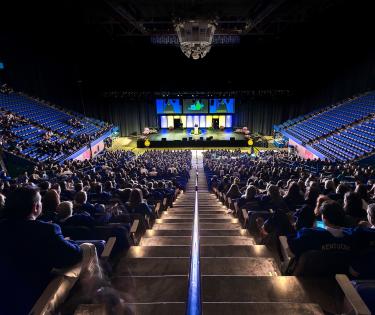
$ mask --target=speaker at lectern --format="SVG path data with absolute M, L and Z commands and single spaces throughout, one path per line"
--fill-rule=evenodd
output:
M 195 125 L 194 126 L 194 133 L 192 134 L 196 135 L 199 135 L 199 128 L 197 124 Z

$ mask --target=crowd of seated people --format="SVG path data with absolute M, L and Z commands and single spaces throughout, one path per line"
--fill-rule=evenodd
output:
M 83 128 L 84 126 L 81 121 L 80 121 L 76 118 L 74 117 L 70 119 L 67 122 L 69 125 L 77 128 Z
M 341 252 L 347 253 L 350 264 L 348 271 L 351 276 L 374 277 L 375 273 L 369 263 L 375 261 L 375 235 L 374 222 L 375 200 L 375 168 L 370 166 L 365 167 L 352 163 L 331 163 L 327 161 L 307 161 L 283 152 L 268 151 L 256 158 L 237 150 L 212 150 L 204 153 L 204 165 L 210 189 L 214 191 L 227 203 L 229 210 L 244 221 L 242 209 L 256 218 L 254 226 L 248 226 L 257 235 L 260 242 L 273 246 L 281 235 L 287 236 L 289 247 L 296 259 L 308 251 Z M 361 254 L 366 250 L 366 260 Z M 312 172 L 319 168 L 319 172 Z
M 20 187 L 7 194 L 3 215 L 4 219 L 0 221 L 0 234 L 2 254 L 0 262 L 1 283 L 0 288 L 1 295 L 0 314 L 27 314 L 52 278 L 51 272 L 53 268 L 62 268 L 72 266 L 82 260 L 82 249 L 74 242 L 65 240 L 58 225 L 46 223 L 37 219 L 42 211 L 42 197 L 37 189 L 30 187 Z
M 34 147 L 39 156 L 47 155 L 51 158 L 47 160 L 52 160 L 56 157 L 61 157 L 62 154 L 67 155 L 71 154 L 86 145 L 91 141 L 100 136 L 100 133 L 92 135 L 82 134 L 74 137 L 70 134 L 66 136 L 52 131 L 53 130 L 44 130 L 27 119 L 6 111 L 0 111 L 0 142 L 5 149 L 14 154 L 22 156 L 31 152 L 29 148 Z M 34 161 L 38 161 L 38 157 L 35 157 Z
M 10 147 L 16 150 L 20 151 L 29 144 L 28 143 L 27 140 L 21 140 L 12 132 L 12 128 L 16 125 L 25 125 L 29 122 L 25 119 L 6 111 L 0 111 L 0 141 L 3 147 L 7 143 L 9 143 Z
M 4 149 L 12 153 L 31 160 L 35 162 L 50 162 L 53 160 L 62 160 L 101 136 L 112 129 L 112 125 L 106 123 L 88 119 L 75 113 L 76 116 L 69 115 L 62 110 L 59 110 L 43 101 L 25 96 L 19 93 L 12 93 L 11 89 L 6 85 L 1 87 L 0 92 L 0 141 Z
M 115 251 L 120 252 L 134 242 L 130 233 L 130 225 L 137 220 L 144 229 L 150 226 L 158 215 L 157 208 L 171 206 L 179 190 L 185 189 L 191 166 L 191 151 L 185 151 L 149 151 L 137 156 L 130 151 L 106 151 L 91 160 L 81 161 L 68 161 L 63 164 L 43 163 L 35 167 L 31 174 L 26 172 L 17 178 L 0 180 L 0 230 L 2 254 L 1 265 L 2 278 L 1 291 L 9 289 L 9 303 L 14 303 L 13 293 L 18 299 L 25 298 L 24 311 L 32 306 L 50 279 L 49 274 L 52 268 L 61 268 L 73 264 L 81 258 L 80 248 L 75 241 L 86 240 L 105 240 L 109 237 L 116 237 Z M 4 307 L 12 307 L 1 303 L 0 314 L 23 314 L 15 309 L 13 313 Z M 25 266 L 21 266 L 26 259 L 31 262 Z M 69 237 L 71 241 L 66 241 L 63 237 Z M 22 273 L 17 274 L 18 269 L 22 269 Z
M 0 88 L 0 92 L 5 94 L 9 94 L 14 92 L 13 88 L 12 88 L 5 83 L 1 85 Z

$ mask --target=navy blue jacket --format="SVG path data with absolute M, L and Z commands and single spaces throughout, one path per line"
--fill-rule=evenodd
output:
M 82 213 L 78 213 L 80 214 L 75 214 L 68 218 L 63 222 L 56 222 L 61 226 L 85 226 L 89 228 L 93 228 L 94 227 L 96 223 L 94 219 L 87 213 L 88 214 Z
M 374 267 L 375 263 L 375 229 L 365 228 L 360 227 L 353 229 L 353 235 L 355 240 L 356 246 L 356 252 L 352 260 L 351 267 L 358 273 L 361 278 L 373 279 L 375 276 L 375 271 Z
M 290 249 L 294 255 L 298 257 L 304 252 L 311 250 L 332 251 L 343 251 L 348 252 L 355 248 L 355 241 L 352 234 L 353 234 L 351 229 L 343 229 L 344 237 L 334 237 L 331 233 L 324 229 L 320 228 L 303 228 L 298 231 L 296 235 L 288 238 L 288 242 Z
M 71 266 L 79 262 L 83 256 L 80 247 L 73 242 L 65 240 L 58 225 L 47 223 L 41 221 L 23 220 L 13 220 L 8 219 L 0 221 L 0 249 L 1 253 L 0 264 L 0 295 L 1 299 L 0 306 L 0 315 L 10 315 L 27 314 L 41 294 L 51 279 L 50 271 L 54 268 L 63 268 Z

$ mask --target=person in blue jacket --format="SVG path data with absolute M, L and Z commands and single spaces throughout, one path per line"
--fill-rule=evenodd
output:
M 143 195 L 141 190 L 137 188 L 133 188 L 130 194 L 129 200 L 126 204 L 127 208 L 130 213 L 135 213 L 154 218 L 154 215 L 151 209 L 148 205 L 143 199 Z
M 336 201 L 324 201 L 320 209 L 325 228 L 301 228 L 295 235 L 288 237 L 288 242 L 290 249 L 296 257 L 297 257 L 307 251 L 313 250 L 330 251 L 339 251 L 350 252 L 354 246 L 353 229 L 343 228 L 345 221 L 345 214 L 341 206 Z
M 5 216 L 0 222 L 0 247 L 1 251 L 0 266 L 0 315 L 8 315 L 28 314 L 35 303 L 52 278 L 51 274 L 52 268 L 65 268 L 77 264 L 82 258 L 81 248 L 74 242 L 65 240 L 58 225 L 36 220 L 42 212 L 41 196 L 38 190 L 32 187 L 23 187 L 15 190 L 7 197 L 5 209 Z
M 355 238 L 356 244 L 356 251 L 352 258 L 351 267 L 351 273 L 354 277 L 368 279 L 375 279 L 375 270 L 374 266 L 375 262 L 375 203 L 368 205 L 367 210 L 367 216 L 368 222 L 361 222 L 360 227 L 358 227 L 353 230 L 353 234 Z

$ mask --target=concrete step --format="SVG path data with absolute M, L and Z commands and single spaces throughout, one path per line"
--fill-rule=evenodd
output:
M 238 224 L 239 222 L 239 220 L 235 218 L 231 217 L 229 217 L 221 216 L 223 217 L 218 219 L 210 218 L 203 218 L 199 217 L 199 223 L 234 223 Z
M 185 218 L 189 218 L 193 219 L 194 215 L 193 213 L 191 214 L 182 214 L 174 213 L 170 211 L 169 210 L 167 214 L 164 213 L 161 218 L 162 219 L 172 219 Z M 223 214 L 199 214 L 199 218 L 202 219 L 217 219 L 228 218 L 232 219 L 234 217 L 230 215 L 225 213 L 221 213 Z
M 159 224 L 155 224 L 153 227 L 154 230 L 192 230 L 192 223 L 188 224 L 189 223 L 172 224 L 174 223 L 163 223 Z
M 192 234 L 192 230 L 147 230 L 143 236 L 141 237 L 143 238 L 147 238 L 157 236 L 171 236 L 169 237 L 178 236 L 191 236 Z
M 309 303 L 311 302 L 306 291 L 304 289 L 297 278 L 292 276 L 280 276 L 276 277 L 260 276 L 202 276 L 202 302 L 247 302 L 261 302 L 266 303 L 270 302 Z
M 221 206 L 214 205 L 210 204 L 212 205 L 206 204 L 208 205 L 202 205 L 198 204 L 198 208 L 199 208 L 198 214 L 201 214 L 201 211 L 214 210 L 219 211 L 217 210 L 221 210 L 225 212 L 227 211 L 227 210 L 226 206 L 225 208 Z M 186 206 L 186 209 L 182 207 L 177 207 L 170 210 L 194 210 L 194 205 L 189 206 L 191 207 Z
M 174 219 L 167 218 L 163 218 L 161 219 L 156 219 L 156 221 L 155 221 L 157 224 L 162 223 L 191 223 L 192 225 L 193 219 L 191 218 L 172 218 Z
M 201 230 L 200 233 L 201 236 L 250 236 L 247 230 L 245 229 L 233 229 L 231 230 Z M 192 232 L 192 230 L 147 230 L 143 236 L 141 237 L 146 238 L 157 236 L 191 236 Z
M 223 245 L 219 246 L 202 246 L 200 249 L 200 258 L 209 257 L 227 257 L 231 258 L 240 257 L 273 257 L 273 254 L 268 250 L 266 246 L 262 245 L 250 245 L 252 246 L 244 245 L 235 245 L 237 246 L 229 245 Z
M 226 230 L 222 229 L 224 230 L 201 230 L 200 232 L 200 236 L 250 236 L 250 235 L 246 229 L 230 229 Z
M 200 263 L 201 273 L 202 275 L 231 276 L 276 276 L 280 275 L 280 271 L 276 263 L 273 258 L 247 257 L 237 258 L 233 258 L 228 257 L 224 258 L 201 258 Z
M 205 315 L 229 314 L 234 315 L 270 315 L 268 314 L 277 315 L 323 315 L 324 313 L 319 305 L 310 303 L 253 303 L 255 302 L 247 303 L 246 302 L 240 303 L 228 303 L 224 302 L 218 303 L 203 303 L 202 308 Z
M 186 258 L 190 257 L 191 246 L 131 246 L 127 253 L 126 258 L 132 258 L 153 257 L 186 257 Z
M 190 258 L 127 258 L 122 260 L 117 264 L 116 271 L 116 275 L 119 276 L 129 275 L 130 276 L 164 276 L 185 275 L 189 275 Z
M 210 207 L 219 206 L 223 205 L 219 202 L 215 200 L 203 200 L 198 197 L 198 205 L 204 207 Z M 176 202 L 172 205 L 175 207 L 189 207 L 194 206 L 195 198 L 196 197 L 193 197 L 189 200 Z
M 205 214 L 214 215 L 218 214 L 219 215 L 227 215 L 227 214 L 226 210 L 199 210 L 199 215 Z M 184 210 L 180 209 L 176 210 L 174 208 L 173 213 L 174 214 L 176 215 L 181 214 L 193 214 L 194 211 L 192 210 Z M 168 211 L 168 215 L 170 212 L 171 211 Z
M 238 245 L 255 245 L 255 241 L 251 238 L 246 236 L 234 236 L 236 237 L 230 236 L 204 236 L 200 237 L 200 245 L 203 246 L 210 246 L 220 245 L 218 246 L 227 245 L 233 245 L 231 246 Z
M 177 237 L 166 237 L 158 236 L 156 237 L 146 238 L 142 238 L 140 244 L 142 246 L 176 246 L 187 245 L 191 245 L 192 238 L 190 237 L 181 236 Z
M 188 276 L 144 276 L 139 277 L 133 276 L 118 276 L 113 278 L 112 279 L 112 286 L 123 296 L 127 296 L 127 303 L 160 303 L 164 302 L 168 303 L 179 302 L 186 302 L 188 283 Z
M 168 208 L 168 209 L 167 213 L 172 212 L 177 212 L 182 210 L 184 211 L 188 211 L 192 213 L 194 212 L 194 205 L 189 205 L 191 206 L 182 206 L 184 207 L 177 206 L 172 208 Z
M 238 219 L 236 219 L 228 217 L 222 217 L 220 218 L 199 218 L 199 223 L 239 223 Z M 193 218 L 164 218 L 160 219 L 156 219 L 156 223 L 191 223 L 193 222 Z
M 242 229 L 240 225 L 237 223 L 201 223 L 199 224 L 200 230 L 205 230 L 203 229 L 210 230 L 220 230 L 225 229 L 223 230 L 234 229 Z

